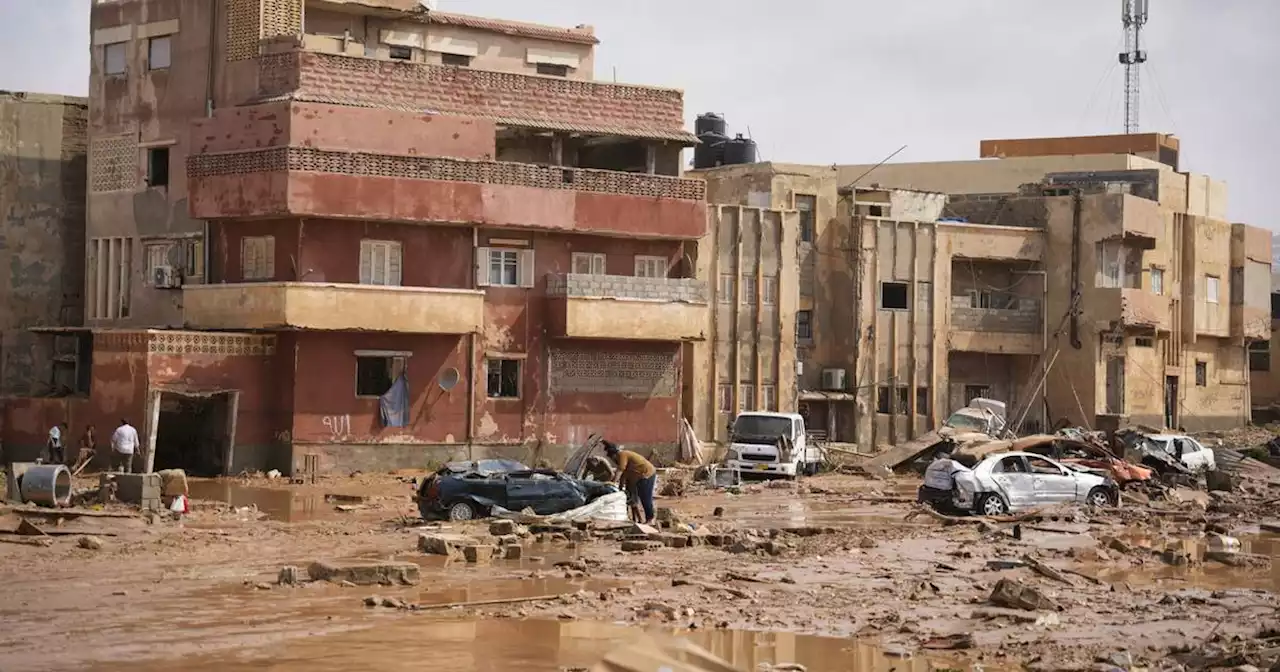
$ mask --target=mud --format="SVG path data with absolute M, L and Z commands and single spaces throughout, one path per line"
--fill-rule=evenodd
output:
M 264 480 L 192 481 L 192 513 L 182 520 L 79 519 L 74 530 L 105 535 L 101 551 L 78 548 L 75 536 L 55 537 L 46 548 L 1 543 L 0 670 L 25 670 L 420 669 L 425 660 L 449 670 L 590 668 L 606 650 L 646 630 L 679 632 L 748 671 L 765 662 L 803 664 L 810 670 L 921 670 L 947 668 L 1093 667 L 1095 660 L 1123 653 L 1138 661 L 1161 660 L 1185 642 L 1252 636 L 1260 622 L 1279 613 L 1277 568 L 1232 568 L 1205 557 L 1205 528 L 1212 523 L 1241 539 L 1241 551 L 1276 558 L 1280 538 L 1257 530 L 1255 514 L 1223 515 L 1156 501 L 1148 505 L 1168 509 L 1159 517 L 1135 512 L 1060 516 L 990 532 L 971 524 L 943 526 L 925 516 L 906 521 L 914 481 L 873 482 L 846 476 L 819 476 L 796 486 L 747 485 L 735 493 L 693 488 L 688 496 L 658 501 L 699 532 L 760 541 L 760 550 L 742 553 L 708 545 L 624 553 L 607 533 L 582 541 L 527 542 L 522 559 L 475 564 L 415 552 L 417 535 L 430 529 L 485 535 L 488 525 L 418 522 L 405 475 L 333 478 L 302 487 Z M 296 587 L 273 585 L 281 566 L 307 567 L 314 560 L 411 561 L 422 567 L 418 586 L 354 587 L 312 581 Z M 1059 611 L 1012 614 L 993 609 L 987 598 L 1000 578 L 1034 587 L 1062 607 Z M 1045 577 L 1022 562 L 1028 556 L 1070 574 L 1063 582 Z M 1187 565 L 1169 565 L 1158 552 L 1174 544 L 1186 550 Z M 972 647 L 954 651 L 933 649 L 958 641 Z M 1233 505 L 1252 512 L 1250 501 L 1238 498 Z M 1268 502 L 1280 495 L 1273 490 L 1258 495 Z

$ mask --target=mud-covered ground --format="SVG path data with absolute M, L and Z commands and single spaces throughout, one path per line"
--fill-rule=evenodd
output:
M 695 539 L 695 546 L 622 551 L 624 531 L 598 531 L 566 537 L 529 532 L 521 559 L 474 563 L 418 552 L 419 535 L 445 532 L 492 543 L 487 522 L 423 525 L 409 499 L 411 474 L 327 478 L 314 485 L 292 487 L 266 479 L 192 482 L 193 510 L 180 521 L 140 516 L 29 521 L 61 534 L 32 546 L 28 537 L 0 534 L 0 670 L 420 669 L 425 660 L 449 670 L 556 670 L 586 668 L 641 627 L 677 630 L 747 671 L 763 663 L 801 663 L 810 670 L 982 668 L 1088 669 L 1183 663 L 1190 669 L 1270 663 L 1280 652 L 1280 631 L 1266 630 L 1278 619 L 1280 570 L 1266 560 L 1280 554 L 1280 538 L 1258 527 L 1280 519 L 1280 486 L 1249 480 L 1233 494 L 1134 492 L 1119 511 L 1056 510 L 1015 525 L 944 521 L 913 513 L 914 480 L 876 481 L 831 474 L 794 484 L 750 485 L 736 493 L 693 487 L 686 496 L 660 499 L 677 520 L 664 534 Z M 422 566 L 417 586 L 361 587 L 311 581 L 293 588 L 274 584 L 281 566 L 306 567 L 315 560 L 404 560 Z M 999 607 L 989 599 L 1001 578 L 1038 591 L 1038 609 Z M 1242 540 L 1232 566 L 1206 557 L 1207 530 Z M 2 511 L 0 529 L 16 530 L 20 515 Z M 328 493 L 364 497 L 363 502 L 325 500 Z M 93 535 L 102 548 L 82 548 L 80 536 Z M 478 601 L 497 603 L 445 609 L 441 605 Z

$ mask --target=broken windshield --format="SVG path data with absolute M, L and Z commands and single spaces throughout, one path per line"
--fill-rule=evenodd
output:
M 737 418 L 733 428 L 733 440 L 751 443 L 775 443 L 780 437 L 791 433 L 791 419 L 780 417 L 743 415 Z
M 950 416 L 944 424 L 949 427 L 961 430 L 981 432 L 986 432 L 988 429 L 988 424 L 986 419 L 982 417 L 976 417 L 962 411 L 957 411 Z

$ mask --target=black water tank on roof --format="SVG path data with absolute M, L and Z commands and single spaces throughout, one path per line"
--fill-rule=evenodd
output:
M 700 136 L 709 133 L 727 137 L 727 127 L 725 119 L 721 115 L 714 113 L 705 113 L 698 116 L 695 121 L 695 135 Z
M 734 138 L 727 141 L 724 145 L 723 165 L 734 165 L 756 163 L 757 147 L 754 140 L 738 135 Z
M 712 168 L 724 164 L 724 153 L 728 138 L 722 134 L 714 133 L 703 133 L 698 135 L 698 140 L 702 143 L 694 147 L 694 169 Z

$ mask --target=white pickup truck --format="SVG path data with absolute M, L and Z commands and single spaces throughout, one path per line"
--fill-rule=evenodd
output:
M 802 474 L 812 475 L 817 472 L 823 461 L 821 449 L 807 439 L 804 420 L 798 413 L 746 412 L 738 415 L 730 426 L 730 444 L 725 461 L 725 466 L 742 474 L 752 474 L 793 478 Z M 790 454 L 779 454 L 779 440 L 784 436 L 789 437 L 791 447 Z

